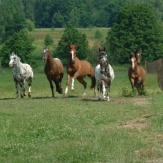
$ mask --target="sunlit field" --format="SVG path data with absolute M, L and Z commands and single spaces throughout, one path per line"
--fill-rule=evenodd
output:
M 48 32 L 53 37 L 55 46 L 56 46 L 63 33 L 64 29 L 36 29 L 35 31 L 28 33 L 34 36 L 36 49 L 33 53 L 38 64 L 38 67 L 33 67 L 34 77 L 32 88 L 32 98 L 27 97 L 15 99 L 16 95 L 15 85 L 12 77 L 11 68 L 7 68 L 0 71 L 0 158 L 0 162 L 5 163 L 78 163 L 159 163 L 163 162 L 163 113 L 162 109 L 163 103 L 163 93 L 158 86 L 157 78 L 157 74 L 147 74 L 146 78 L 145 95 L 141 95 L 135 94 L 131 96 L 128 92 L 132 92 L 129 80 L 128 79 L 127 72 L 129 65 L 112 65 L 115 73 L 115 78 L 112 82 L 110 96 L 110 101 L 99 101 L 97 96 L 95 97 L 92 89 L 88 88 L 91 84 L 90 78 L 86 77 L 87 87 L 86 96 L 82 98 L 83 90 L 83 86 L 77 81 L 75 81 L 75 89 L 72 93 L 69 86 L 68 96 L 65 97 L 55 91 L 55 98 L 51 98 L 51 92 L 49 83 L 43 71 L 44 65 L 41 59 L 41 52 L 44 46 L 44 38 Z M 86 34 L 89 41 L 90 46 L 96 42 L 94 36 L 96 28 L 80 29 L 80 31 Z M 66 82 L 66 70 L 64 76 L 62 83 L 63 90 L 65 90 Z M 103 37 L 105 38 L 109 29 L 101 28 L 99 30 L 103 32 Z M 26 84 L 26 93 L 28 88 Z
M 78 162 L 110 162 L 114 163 L 149 162 L 163 162 L 163 137 L 162 130 L 163 126 L 162 103 L 163 92 L 158 88 L 156 75 L 147 74 L 146 85 L 147 96 L 142 96 L 136 95 L 133 97 L 124 97 L 122 94 L 122 88 L 131 89 L 130 84 L 128 80 L 127 73 L 128 66 L 113 66 L 115 73 L 115 78 L 111 86 L 110 98 L 110 102 L 104 101 L 98 101 L 97 97 L 93 97 L 93 90 L 89 89 L 90 84 L 90 79 L 86 77 L 88 85 L 86 97 L 82 98 L 83 88 L 81 84 L 75 81 L 75 92 L 68 92 L 67 98 L 55 92 L 55 98 L 51 98 L 51 92 L 49 84 L 43 72 L 44 63 L 39 67 L 34 69 L 34 79 L 32 89 L 32 98 L 27 97 L 15 99 L 15 88 L 11 73 L 11 69 L 4 69 L 0 76 L 0 126 L 1 130 L 0 135 L 0 162 L 14 163 L 31 162 L 29 163 L 42 162 L 62 162 L 67 163 Z M 65 89 L 66 77 L 65 73 L 62 84 L 63 89 Z

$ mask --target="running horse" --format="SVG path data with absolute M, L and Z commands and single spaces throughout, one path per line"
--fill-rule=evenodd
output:
M 62 94 L 62 89 L 61 84 L 64 73 L 64 68 L 61 61 L 57 58 L 53 58 L 52 56 L 49 48 L 45 47 L 43 50 L 43 54 L 42 58 L 45 63 L 46 63 L 44 69 L 44 73 L 45 73 L 50 84 L 50 86 L 52 93 L 52 97 L 54 97 L 54 93 L 52 81 L 55 83 L 56 87 L 56 91 L 60 94 Z
M 101 100 L 101 99 L 104 100 L 110 101 L 109 95 L 110 91 L 110 87 L 112 82 L 114 78 L 114 71 L 112 67 L 109 63 L 107 57 L 107 55 L 105 51 L 105 47 L 102 51 L 99 47 L 99 52 L 98 57 L 99 57 L 97 66 L 95 68 L 95 73 L 96 83 L 98 91 L 98 99 Z M 102 94 L 102 99 L 101 96 L 101 92 Z
M 14 53 L 13 52 L 10 56 L 9 66 L 12 67 L 13 67 L 12 74 L 13 74 L 13 78 L 15 83 L 16 91 L 16 98 L 20 97 L 19 96 L 19 94 L 18 83 L 20 86 L 20 95 L 22 99 L 25 95 L 25 83 L 28 82 L 29 89 L 28 90 L 28 97 L 31 97 L 31 89 L 33 78 L 34 74 L 33 76 L 33 71 L 30 65 L 25 63 L 22 63 L 20 58 Z
M 84 88 L 84 92 L 82 96 L 85 96 L 86 94 L 87 83 L 84 80 L 84 79 L 87 75 L 91 80 L 91 87 L 89 88 L 94 88 L 94 94 L 96 97 L 95 86 L 96 86 L 95 82 L 95 78 L 94 69 L 90 63 L 88 61 L 84 60 L 79 60 L 79 59 L 76 54 L 77 49 L 77 45 L 73 44 L 69 45 L 69 60 L 67 66 L 67 79 L 65 91 L 65 96 L 67 96 L 69 84 L 70 84 L 70 79 L 72 76 L 71 91 L 74 91 L 74 82 L 76 78 L 81 84 L 82 84 Z
M 130 59 L 131 65 L 128 70 L 128 75 L 132 88 L 133 91 L 136 86 L 138 93 L 141 93 L 139 92 L 144 90 L 145 83 L 145 79 L 146 73 L 143 67 L 141 65 L 140 67 L 141 55 L 141 51 L 133 51 L 130 55 Z

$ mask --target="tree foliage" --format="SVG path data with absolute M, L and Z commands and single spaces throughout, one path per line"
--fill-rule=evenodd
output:
M 44 40 L 45 47 L 46 46 L 48 46 L 53 44 L 53 41 L 52 37 L 48 34 L 47 34 Z
M 108 45 L 108 50 L 110 55 L 109 58 L 111 58 L 112 62 L 117 63 L 127 63 L 129 54 L 135 49 L 142 49 L 143 52 L 142 57 L 142 62 L 146 61 L 144 60 L 152 61 L 161 57 L 163 53 L 163 29 L 158 20 L 150 8 L 144 5 L 140 4 L 141 5 L 127 6 L 123 8 L 122 8 L 117 16 L 116 22 L 108 33 L 107 38 L 106 44 Z
M 0 51 L 1 57 L 0 55 L 0 59 L 2 62 L 3 67 L 7 67 L 9 62 L 9 54 L 13 52 L 17 54 L 21 59 L 22 62 L 29 63 L 34 63 L 33 59 L 32 52 L 35 48 L 32 44 L 34 40 L 31 36 L 29 36 L 26 30 L 22 30 L 19 32 L 14 34 L 5 42 Z
M 15 1 L 7 0 L 2 0 L 0 4 L 0 43 L 3 43 L 5 41 L 12 35 L 16 32 L 18 32 L 24 28 L 25 28 L 25 13 L 24 15 L 22 0 L 13 0 Z
M 69 50 L 68 48 L 70 44 L 76 44 L 78 47 L 77 51 L 77 55 L 79 58 L 80 59 L 85 59 L 87 55 L 88 49 L 88 42 L 86 38 L 86 35 L 79 32 L 73 25 L 69 24 L 68 24 L 64 31 L 64 32 L 61 39 L 60 40 L 58 44 L 58 48 L 57 46 L 56 50 L 54 54 L 56 58 L 57 57 L 61 59 L 64 65 L 66 65 L 69 57 Z
M 115 21 L 116 16 L 122 7 L 125 7 L 128 3 L 128 5 L 132 5 L 141 3 L 146 5 L 150 7 L 155 13 L 159 19 L 163 20 L 163 1 L 161 0 L 135 0 L 137 1 L 129 0 L 102 0 L 98 1 L 92 0 L 77 0 L 79 1 L 73 0 L 38 0 L 22 0 L 24 7 L 25 14 L 27 19 L 31 19 L 35 24 L 36 27 L 45 28 L 49 27 L 47 28 L 53 27 L 58 28 L 65 27 L 67 23 L 68 22 L 72 24 L 76 27 L 88 27 L 92 26 L 103 27 L 112 27 L 112 26 Z

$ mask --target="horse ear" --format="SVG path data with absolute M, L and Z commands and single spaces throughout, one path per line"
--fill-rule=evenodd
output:
M 99 49 L 99 53 L 101 51 L 100 47 Z
M 75 44 L 76 50 L 78 48 L 77 44 L 76 46 Z
M 105 50 L 105 46 L 103 50 L 104 52 Z

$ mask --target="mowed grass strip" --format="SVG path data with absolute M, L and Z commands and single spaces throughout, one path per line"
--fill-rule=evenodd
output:
M 89 78 L 85 78 L 88 84 L 87 95 L 85 98 L 80 97 L 83 93 L 83 86 L 75 80 L 75 91 L 71 92 L 69 86 L 68 98 L 55 92 L 55 98 L 51 98 L 51 92 L 49 84 L 43 71 L 43 63 L 41 67 L 34 69 L 34 79 L 32 89 L 32 98 L 27 97 L 15 99 L 15 86 L 12 78 L 11 69 L 5 69 L 4 73 L 0 74 L 0 126 L 1 130 L 0 135 L 0 162 L 17 163 L 28 162 L 32 163 L 39 162 L 62 162 L 67 163 L 78 162 L 110 162 L 114 163 L 149 162 L 160 162 L 163 158 L 163 141 L 162 126 L 163 122 L 162 105 L 162 93 L 158 87 L 156 75 L 147 74 L 146 85 L 147 96 L 126 97 L 122 96 L 122 88 L 131 89 L 127 74 L 128 66 L 113 66 L 115 73 L 115 78 L 111 86 L 110 98 L 111 102 L 99 101 L 93 95 L 93 90 L 89 89 L 91 83 Z M 65 89 L 66 77 L 65 73 L 62 84 L 63 90 Z

